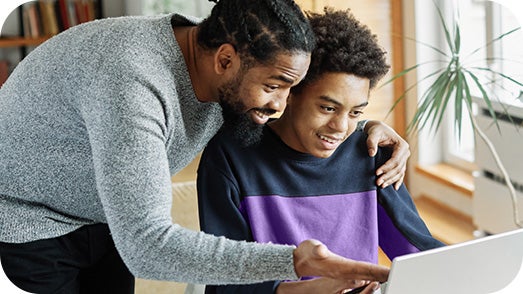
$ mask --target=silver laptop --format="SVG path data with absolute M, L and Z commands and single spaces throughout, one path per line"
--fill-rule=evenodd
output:
M 388 294 L 414 294 L 418 293 L 429 294 L 450 294 L 515 293 L 523 293 L 523 228 L 513 231 L 489 236 L 462 243 L 398 257 L 393 260 L 388 282 L 382 284 L 381 290 L 375 293 Z

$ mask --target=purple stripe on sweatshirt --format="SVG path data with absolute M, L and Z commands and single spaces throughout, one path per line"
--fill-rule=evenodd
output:
M 348 258 L 377 263 L 378 234 L 377 229 L 377 208 L 376 191 L 358 192 L 360 193 L 298 197 L 284 197 L 276 195 L 264 196 L 249 196 L 242 201 L 240 209 L 250 224 L 254 240 L 265 243 L 292 244 L 296 245 L 307 239 L 316 239 L 326 244 L 331 251 Z
M 419 252 L 420 250 L 410 243 L 405 237 L 397 228 L 393 223 L 383 207 L 378 206 L 379 232 L 379 244 L 383 251 L 391 260 L 398 256 L 399 256 L 411 253 Z

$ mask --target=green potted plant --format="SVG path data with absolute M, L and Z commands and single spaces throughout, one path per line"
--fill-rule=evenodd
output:
M 523 227 L 523 220 L 519 217 L 517 193 L 514 187 L 494 145 L 483 130 L 479 127 L 473 112 L 474 97 L 473 92 L 479 97 L 488 111 L 493 123 L 498 126 L 498 116 L 492 103 L 498 100 L 494 90 L 498 87 L 502 88 L 507 84 L 517 86 L 523 94 L 523 83 L 508 75 L 487 66 L 479 66 L 466 62 L 479 51 L 503 39 L 522 28 L 518 27 L 502 34 L 489 41 L 481 47 L 465 55 L 462 51 L 462 38 L 459 19 L 452 17 L 449 22 L 445 18 L 440 7 L 434 3 L 437 11 L 440 25 L 443 32 L 446 48 L 440 48 L 414 40 L 418 43 L 434 51 L 440 57 L 436 60 L 416 64 L 393 76 L 386 84 L 396 80 L 420 68 L 436 64 L 440 65 L 437 69 L 417 79 L 417 82 L 407 88 L 403 94 L 396 101 L 392 109 L 403 99 L 407 93 L 418 86 L 421 82 L 431 81 L 430 85 L 422 93 L 414 115 L 407 128 L 408 133 L 429 127 L 431 131 L 438 131 L 450 105 L 454 106 L 453 120 L 457 131 L 457 137 L 461 138 L 462 121 L 468 117 L 477 136 L 483 140 L 488 147 L 499 169 L 510 194 L 513 210 L 513 219 L 516 227 Z M 487 82 L 483 81 L 485 76 L 490 76 Z M 463 113 L 468 114 L 463 117 Z

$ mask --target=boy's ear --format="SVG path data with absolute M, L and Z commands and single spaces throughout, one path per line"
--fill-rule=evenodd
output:
M 239 68 L 240 63 L 240 59 L 235 49 L 231 44 L 225 43 L 219 47 L 216 51 L 214 58 L 214 69 L 217 74 L 224 74 L 227 72 L 236 72 L 236 69 Z

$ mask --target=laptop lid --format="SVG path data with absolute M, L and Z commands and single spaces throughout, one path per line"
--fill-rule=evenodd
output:
M 421 293 L 425 294 L 458 293 L 523 293 L 523 229 L 516 230 L 444 247 L 398 257 L 393 260 L 389 279 L 381 294 L 402 294 Z

